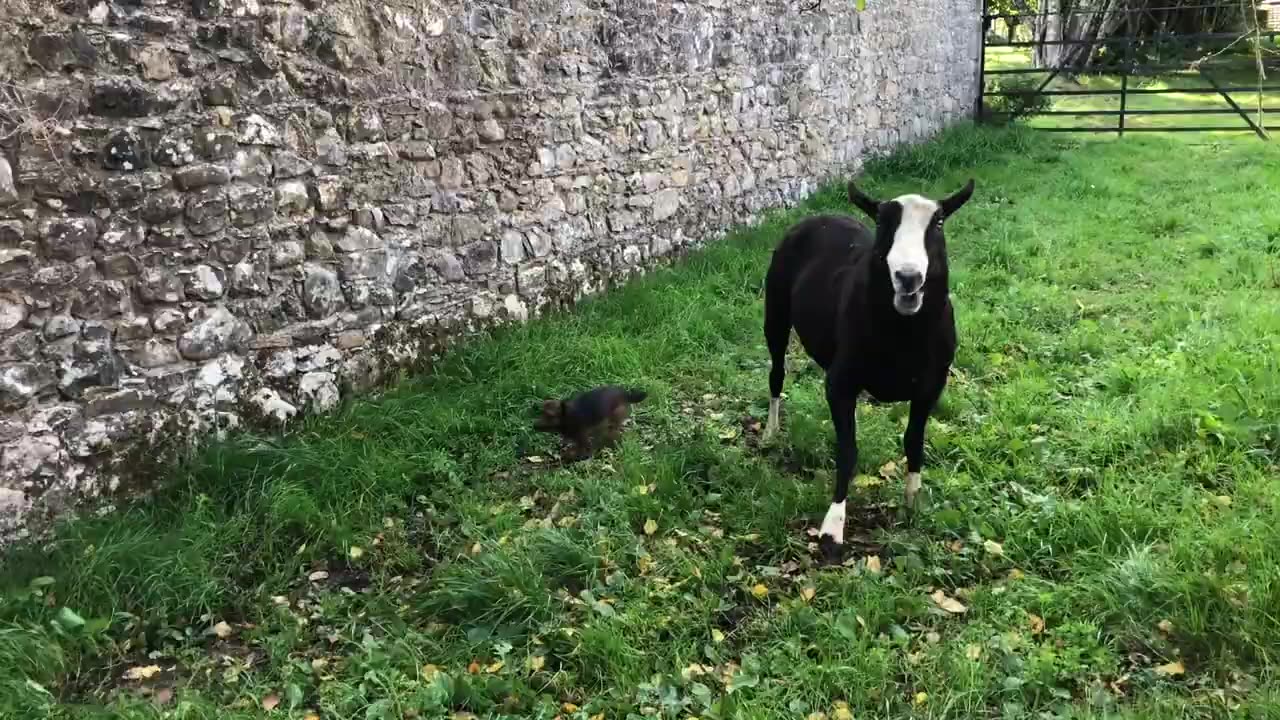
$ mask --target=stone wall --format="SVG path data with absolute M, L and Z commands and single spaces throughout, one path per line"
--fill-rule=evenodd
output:
M 970 113 L 976 84 L 977 0 L 872 0 L 860 15 L 851 0 L 826 0 L 813 12 L 780 0 L 512 0 L 9 0 L 0 20 L 0 433 L 0 535 L 11 537 L 79 499 L 101 497 L 120 483 L 121 460 L 159 435 L 195 437 L 255 420 L 324 410 L 421 352 L 422 330 L 524 319 L 548 305 L 595 292 L 660 258 L 707 240 L 765 207 L 792 203 L 825 178 L 853 170 L 863 155 L 930 134 Z

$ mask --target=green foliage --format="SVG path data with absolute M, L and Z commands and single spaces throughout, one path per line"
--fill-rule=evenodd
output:
M 1032 75 L 1007 75 L 992 77 L 987 84 L 989 91 L 1009 93 L 1005 95 L 990 96 L 984 99 L 984 112 L 989 119 L 999 123 L 1009 124 L 1034 117 L 1052 106 L 1052 96 L 1046 95 L 1038 91 L 1043 78 Z
M 11 552 L 0 575 L 0 718 L 392 718 L 449 716 L 564 718 L 917 717 L 924 718 L 1275 717 L 1280 705 L 1275 650 L 1280 643 L 1280 533 L 1275 453 L 1280 452 L 1280 296 L 1275 295 L 1280 198 L 1280 152 L 1265 145 L 1202 147 L 1146 137 L 1118 143 L 1056 142 L 1023 128 L 960 128 L 869 162 L 859 182 L 874 194 L 947 193 L 976 175 L 976 196 L 947 226 L 961 345 L 954 377 L 929 429 L 924 511 L 912 520 L 900 510 L 902 407 L 860 407 L 860 473 L 850 503 L 850 563 L 819 564 L 804 530 L 821 520 L 831 479 L 830 426 L 819 373 L 794 347 L 779 443 L 760 446 L 768 361 L 760 333 L 760 277 L 774 242 L 799 215 L 821 211 L 851 212 L 838 185 L 576 311 L 484 337 L 452 351 L 433 374 L 299 427 L 287 438 L 234 438 L 174 473 L 173 487 L 147 503 L 65 526 L 54 544 Z M 612 379 L 650 390 L 620 448 L 583 464 L 558 465 L 553 440 L 528 428 L 536 400 Z

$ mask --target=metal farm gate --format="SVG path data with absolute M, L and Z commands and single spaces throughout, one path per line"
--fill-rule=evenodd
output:
M 1120 27 L 1106 36 L 1083 39 L 1062 39 L 1061 27 L 1072 22 L 1072 16 L 1086 16 L 1084 23 L 1097 20 L 1097 10 L 1087 8 L 1050 13 L 991 13 L 990 0 L 982 0 L 982 50 L 979 62 L 980 89 L 977 105 L 978 122 L 1002 122 L 1024 113 L 1010 106 L 1044 104 L 1024 116 L 1048 120 L 1035 126 L 1049 132 L 1124 133 L 1129 132 L 1252 132 L 1265 141 L 1271 131 L 1280 131 L 1280 124 L 1266 125 L 1267 115 L 1280 112 L 1280 55 L 1274 42 L 1280 33 L 1271 15 L 1280 15 L 1280 3 L 1268 9 L 1264 1 L 1250 29 L 1243 32 L 1167 32 L 1173 13 L 1217 10 L 1241 12 L 1242 4 L 1189 5 L 1111 10 Z M 1095 60 L 1080 71 L 1078 63 L 1051 60 L 1066 54 L 1071 47 Z M 1227 120 L 1204 122 L 1204 116 L 1227 116 Z M 1045 6 L 1053 0 L 1039 0 Z

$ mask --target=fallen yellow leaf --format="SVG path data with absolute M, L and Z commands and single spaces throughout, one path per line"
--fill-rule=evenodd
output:
M 948 596 L 941 590 L 936 590 L 930 597 L 936 605 L 947 612 L 955 614 L 966 613 L 967 607 L 958 601 Z
M 882 569 L 880 557 L 873 555 L 865 557 L 865 568 L 867 572 L 874 574 L 880 574 Z
M 1022 580 L 1025 576 L 1022 570 L 1015 568 L 1009 571 L 1008 575 L 1008 579 L 1012 581 Z
M 658 529 L 658 525 L 656 521 L 652 519 L 648 519 L 644 524 L 643 528 L 645 535 L 653 535 L 656 531 Z
M 833 715 L 833 720 L 853 720 L 853 714 L 849 709 L 847 703 L 843 701 L 839 701 L 835 703 L 835 709 Z
M 562 710 L 566 713 L 573 713 L 577 712 L 580 708 L 576 704 L 569 702 L 565 702 L 562 706 Z
M 718 629 L 713 629 L 711 632 L 711 637 L 714 643 L 723 643 L 725 639 L 724 633 Z
M 759 584 L 754 585 L 751 591 L 753 596 L 759 599 L 762 599 L 768 595 L 769 590 L 765 585 L 757 583 Z
M 826 713 L 816 711 L 811 713 L 807 716 L 807 720 L 827 720 Z
M 1224 508 L 1232 506 L 1232 497 L 1224 495 L 1218 495 L 1220 496 L 1215 496 L 1214 500 L 1216 504 Z
M 1045 628 L 1045 622 L 1043 618 L 1035 614 L 1028 614 L 1028 618 L 1032 634 L 1037 635 L 1043 632 Z
M 138 666 L 130 668 L 125 672 L 124 678 L 130 680 L 145 680 L 153 677 L 161 672 L 161 668 L 156 665 L 149 665 L 147 666 Z
M 925 704 L 928 700 L 928 694 L 925 692 L 918 692 L 914 697 L 914 704 L 918 706 Z
M 981 646 L 974 644 L 969 644 L 966 649 L 966 656 L 971 660 L 978 660 L 982 654 L 982 650 Z
M 493 674 L 498 672 L 504 667 L 505 663 L 502 661 L 498 661 L 491 664 L 486 668 L 486 672 Z
M 1168 619 L 1164 619 L 1159 622 L 1157 626 L 1159 630 L 1163 633 L 1167 634 L 1172 632 L 1174 627 L 1172 622 Z
M 801 595 L 803 599 L 807 602 L 811 601 L 814 597 L 816 593 L 815 588 L 811 587 L 806 587 L 801 590 Z
M 212 632 L 220 639 L 227 639 L 232 633 L 232 629 L 230 625 L 224 621 L 220 621 L 212 627 Z
M 605 720 L 605 714 L 603 713 L 598 713 L 598 714 L 591 716 L 590 720 Z
M 1168 677 L 1175 676 L 1179 676 L 1185 674 L 1185 665 L 1180 661 L 1176 661 L 1160 665 L 1154 668 L 1155 674 Z
M 320 716 L 312 711 L 311 713 L 307 713 L 304 717 L 304 720 L 320 720 Z
M 991 540 L 985 540 L 983 544 L 985 550 L 990 554 L 997 556 L 1003 556 L 1003 549 L 1002 545 Z
M 482 551 L 482 547 L 480 543 L 476 542 L 471 546 L 470 550 L 470 554 L 475 555 L 479 555 Z
M 423 666 L 422 671 L 422 675 L 424 679 L 430 681 L 441 672 L 439 667 L 433 664 L 428 664 Z
M 545 656 L 540 655 L 536 655 L 528 658 L 527 664 L 530 669 L 535 672 L 542 670 L 545 665 Z
M 889 461 L 882 466 L 879 471 L 881 476 L 887 479 L 892 478 L 897 468 L 897 464 L 893 461 Z
M 269 712 L 275 709 L 280 703 L 280 699 L 278 695 L 273 694 L 263 697 L 261 704 L 263 710 Z
M 362 548 L 358 546 L 351 546 L 348 552 L 350 558 L 354 560 L 359 558 L 363 556 L 364 552 Z

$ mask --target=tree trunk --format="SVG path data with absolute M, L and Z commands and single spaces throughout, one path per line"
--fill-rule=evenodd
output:
M 1092 65 L 1099 44 L 1111 37 L 1124 22 L 1127 14 L 1123 11 L 1144 0 L 1048 0 L 1044 5 L 1044 13 L 1036 18 L 1035 37 L 1040 44 L 1034 47 L 1033 60 L 1036 67 L 1059 68 L 1070 73 L 1083 71 Z M 1123 51 L 1123 46 L 1116 41 L 1107 46 L 1117 51 Z M 1069 40 L 1071 44 L 1044 44 Z

